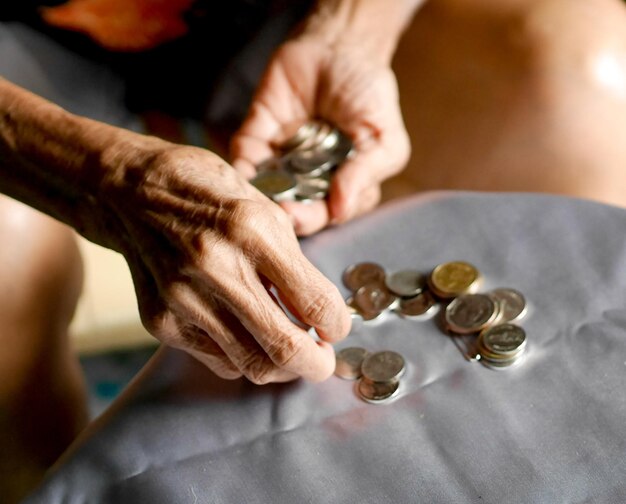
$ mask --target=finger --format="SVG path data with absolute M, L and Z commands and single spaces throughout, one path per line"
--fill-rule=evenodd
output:
M 334 222 L 343 222 L 357 215 L 357 210 L 362 203 L 360 199 L 366 188 L 377 186 L 384 180 L 402 169 L 403 164 L 395 160 L 390 160 L 384 149 L 378 147 L 366 152 L 359 152 L 355 158 L 346 162 L 338 169 L 333 178 L 329 192 L 328 201 L 330 220 Z
M 378 184 L 364 188 L 355 198 L 355 204 L 343 213 L 338 213 L 338 215 L 329 220 L 333 224 L 338 224 L 354 218 L 370 211 L 379 204 L 381 197 L 381 186 Z M 329 207 L 332 203 L 329 195 Z
M 248 179 L 252 178 L 257 172 L 256 167 L 264 161 L 272 157 L 274 153 L 268 140 L 252 136 L 240 134 L 232 139 L 231 146 L 231 151 L 233 158 L 232 166 Z
M 251 106 L 248 115 L 239 129 L 233 137 L 230 147 L 233 164 L 237 169 L 246 170 L 241 173 L 247 174 L 263 161 L 273 156 L 272 142 L 280 135 L 281 123 L 275 116 L 276 111 L 265 105 L 262 96 L 257 96 Z
M 206 302 L 206 296 L 201 296 L 198 292 L 203 289 L 193 283 L 179 283 L 170 287 L 168 296 L 174 310 L 190 323 L 200 329 L 183 334 L 184 341 L 180 343 L 186 348 L 211 356 L 216 354 L 215 350 L 216 346 L 237 371 L 254 383 L 261 384 L 272 382 L 283 382 L 295 379 L 297 375 L 279 368 L 236 317 L 229 311 Z
M 260 346 L 278 368 L 289 373 L 295 374 L 312 381 L 321 381 L 329 377 L 334 369 L 334 351 L 328 343 L 315 341 L 307 332 L 291 322 L 282 309 L 269 299 L 266 292 L 262 293 L 258 292 L 254 297 L 254 301 L 242 305 L 240 314 L 243 325 L 254 335 Z M 262 301 L 263 296 L 267 297 L 266 301 Z
M 294 202 L 289 201 L 281 202 L 280 206 L 284 209 L 291 218 L 295 233 L 299 236 L 308 236 L 322 229 L 328 225 L 329 221 L 329 212 L 327 204 L 325 200 L 321 200 L 308 203 Z
M 241 275 L 235 280 L 231 277 L 225 276 L 218 281 L 217 290 L 223 296 L 222 301 L 227 307 L 229 312 L 238 318 L 241 323 L 253 336 L 264 352 L 278 368 L 313 381 L 320 381 L 329 377 L 334 370 L 334 351 L 328 343 L 315 341 L 310 335 L 292 322 L 285 313 L 272 299 L 259 280 L 253 281 L 248 276 L 244 281 L 243 291 Z
M 310 326 L 314 327 L 320 338 L 330 342 L 341 341 L 350 331 L 351 319 L 342 297 L 335 285 L 331 282 L 304 257 L 297 242 L 285 239 L 277 246 L 267 251 L 267 247 L 262 247 L 260 252 L 265 254 L 259 257 L 258 268 L 260 273 L 269 278 L 275 287 L 297 312 L 299 319 Z
M 188 353 L 202 363 L 218 376 L 224 379 L 239 379 L 243 374 L 233 363 L 217 344 L 206 334 L 201 334 L 199 328 L 194 328 L 193 330 L 189 329 L 185 331 L 181 331 L 181 337 L 186 343 L 182 350 Z M 196 336 L 192 334 L 197 331 L 199 332 Z

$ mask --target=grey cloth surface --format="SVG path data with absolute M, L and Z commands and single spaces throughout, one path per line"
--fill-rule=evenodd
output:
M 445 260 L 466 260 L 477 266 L 486 278 L 482 291 L 507 285 L 525 293 L 531 308 L 522 323 L 529 338 L 529 356 L 519 367 L 499 372 L 466 360 L 450 338 L 440 331 L 434 319 L 408 320 L 392 317 L 379 324 L 359 326 L 338 348 L 359 345 L 371 350 L 390 349 L 402 353 L 410 365 L 398 399 L 386 405 L 368 405 L 354 394 L 354 383 L 332 377 L 319 385 L 302 381 L 281 385 L 255 386 L 243 380 L 221 381 L 182 352 L 162 348 L 115 405 L 78 441 L 28 503 L 551 503 L 626 503 L 626 211 L 568 198 L 516 194 L 432 193 L 397 202 L 339 228 L 327 230 L 303 242 L 304 251 L 321 270 L 347 293 L 340 280 L 345 267 L 357 261 L 377 261 L 390 271 L 412 267 L 426 272 Z

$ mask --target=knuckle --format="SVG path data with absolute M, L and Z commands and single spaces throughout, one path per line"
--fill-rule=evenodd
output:
M 292 337 L 288 335 L 284 335 L 278 338 L 277 341 L 267 347 L 267 353 L 274 364 L 280 368 L 284 368 L 288 367 L 295 357 L 303 351 L 303 344 L 301 339 Z
M 241 372 L 228 363 L 223 362 L 219 362 L 208 366 L 212 372 L 222 379 L 229 380 L 234 380 L 242 377 L 243 376 Z
M 263 202 L 259 202 L 251 200 L 238 200 L 234 202 L 230 211 L 224 222 L 223 231 L 228 240 L 237 243 L 246 243 L 255 242 L 262 239 L 264 233 L 268 226 L 268 205 Z
M 227 241 L 236 245 L 247 252 L 255 254 L 259 252 L 267 251 L 271 242 L 277 239 L 282 239 L 290 233 L 293 234 L 293 228 L 287 215 L 279 206 L 269 201 L 237 200 L 231 207 L 222 224 L 222 232 Z
M 248 355 L 240 364 L 241 371 L 246 378 L 253 383 L 259 385 L 263 385 L 272 381 L 272 372 L 274 367 L 271 361 L 261 354 L 255 353 Z
M 299 314 L 306 320 L 303 320 L 311 325 L 316 325 L 321 323 L 325 320 L 329 313 L 335 312 L 333 299 L 329 296 L 325 294 L 319 294 L 311 297 L 306 305 L 302 308 L 302 312 Z

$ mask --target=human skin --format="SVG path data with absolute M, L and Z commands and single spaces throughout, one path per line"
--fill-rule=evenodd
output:
M 384 184 L 383 199 L 429 190 L 460 190 L 538 192 L 574 196 L 626 207 L 626 120 L 626 4 L 621 0 L 589 0 L 582 2 L 563 0 L 431 0 L 421 9 L 399 44 L 393 64 L 399 83 L 402 109 L 412 142 L 412 155 L 406 170 Z
M 379 203 L 381 182 L 399 172 L 406 164 L 410 151 L 409 140 L 400 110 L 397 83 L 390 65 L 398 40 L 421 2 L 413 0 L 388 1 L 384 0 L 323 0 L 318 2 L 297 35 L 281 46 L 271 60 L 254 97 L 248 116 L 231 142 L 232 163 L 248 178 L 254 177 L 256 165 L 273 154 L 272 146 L 285 140 L 285 135 L 297 125 L 313 119 L 320 119 L 335 125 L 352 139 L 356 147 L 356 156 L 343 164 L 333 176 L 327 200 L 310 203 L 282 202 L 281 206 L 290 216 L 298 235 L 309 235 L 328 225 L 344 222 L 375 207 Z
M 339 291 L 302 254 L 288 216 L 254 188 L 221 158 L 201 148 L 181 146 L 76 116 L 5 81 L 0 81 L 0 191 L 69 224 L 89 240 L 121 253 L 128 263 L 136 290 L 142 320 L 147 329 L 161 341 L 191 353 L 221 377 L 233 379 L 243 375 L 255 383 L 290 380 L 300 376 L 313 381 L 325 380 L 334 370 L 334 353 L 330 344 L 347 336 L 351 320 Z M 319 342 L 288 318 L 269 291 L 270 285 L 293 307 L 299 320 L 317 331 Z

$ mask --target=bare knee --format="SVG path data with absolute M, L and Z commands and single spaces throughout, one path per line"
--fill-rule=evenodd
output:
M 626 192 L 622 172 L 626 157 L 626 8 L 620 0 L 478 0 L 439 0 L 428 3 L 417 16 L 401 45 L 396 63 L 401 89 L 404 115 L 413 142 L 413 156 L 408 169 L 402 176 L 419 189 L 456 189 L 534 191 L 563 193 L 626 205 Z
M 34 322 L 38 316 L 46 319 L 48 327 L 54 330 L 69 324 L 79 296 L 82 284 L 82 264 L 74 233 L 64 225 L 16 201 L 0 196 L 0 240 L 4 245 L 0 251 L 0 297 L 3 301 L 0 305 L 0 319 L 7 320 L 17 317 L 26 322 Z

